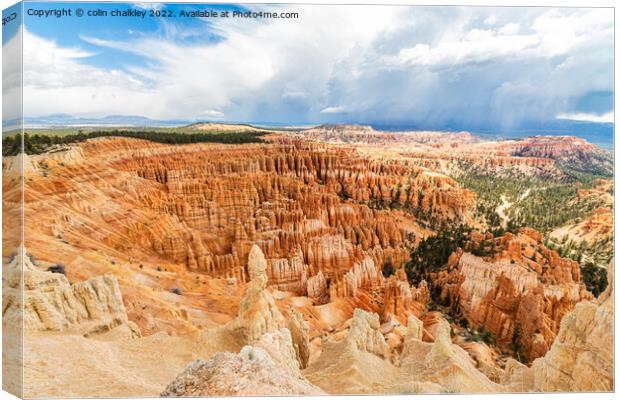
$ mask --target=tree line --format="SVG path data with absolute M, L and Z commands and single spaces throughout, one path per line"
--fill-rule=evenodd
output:
M 159 143 L 170 144 L 183 144 L 207 142 L 213 143 L 230 144 L 258 143 L 264 141 L 260 138 L 268 132 L 260 131 L 251 132 L 243 131 L 238 132 L 218 131 L 211 131 L 203 133 L 162 132 L 154 131 L 119 130 L 105 130 L 107 131 L 78 132 L 74 134 L 60 135 L 34 134 L 24 133 L 24 150 L 26 154 L 40 154 L 49 150 L 56 146 L 80 142 L 90 139 L 101 137 L 128 137 L 147 140 Z M 21 141 L 20 134 L 2 137 L 2 156 L 13 156 L 19 154 L 21 149 Z

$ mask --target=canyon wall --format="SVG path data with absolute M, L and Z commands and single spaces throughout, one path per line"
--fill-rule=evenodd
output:
M 450 258 L 448 270 L 439 274 L 435 283 L 441 290 L 441 298 L 464 315 L 472 329 L 485 329 L 491 332 L 497 344 L 507 350 L 516 350 L 519 356 L 525 356 L 525 360 L 532 360 L 546 354 L 559 331 L 562 318 L 581 301 L 593 298 L 581 282 L 579 265 L 571 260 L 560 258 L 556 252 L 544 247 L 541 234 L 529 229 L 522 229 L 517 236 L 509 233 L 501 237 L 486 240 L 487 246 L 492 248 L 492 255 L 482 258 L 460 250 Z M 481 242 L 474 247 L 485 247 Z
M 116 258 L 130 264 L 155 264 L 158 270 L 182 266 L 189 272 L 245 284 L 249 279 L 246 260 L 252 245 L 256 244 L 265 254 L 270 285 L 279 290 L 312 298 L 319 305 L 338 298 L 354 297 L 359 290 L 371 291 L 382 290 L 386 284 L 381 271 L 386 264 L 395 269 L 401 268 L 409 258 L 409 248 L 429 232 L 418 223 L 431 216 L 435 221 L 468 220 L 475 200 L 474 194 L 461 188 L 449 177 L 404 163 L 389 163 L 362 155 L 352 148 L 327 146 L 285 139 L 266 145 L 231 146 L 200 144 L 189 146 L 168 146 L 132 139 L 104 138 L 88 141 L 80 146 L 80 157 L 46 159 L 45 163 L 33 157 L 34 169 L 26 183 L 26 215 L 37 215 L 37 220 L 27 219 L 28 241 L 32 241 L 34 251 L 46 256 L 40 249 L 55 241 L 82 251 L 103 251 L 112 264 Z M 411 297 L 403 286 L 397 293 Z M 69 268 L 70 276 L 77 269 Z

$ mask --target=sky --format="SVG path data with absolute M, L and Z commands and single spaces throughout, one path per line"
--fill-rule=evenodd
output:
M 175 14 L 173 18 L 99 17 L 24 17 L 24 115 L 29 118 L 64 113 L 79 117 L 103 117 L 109 115 L 134 115 L 160 120 L 173 119 L 304 124 L 347 122 L 389 127 L 408 126 L 429 129 L 461 129 L 503 132 L 554 125 L 557 121 L 609 125 L 613 120 L 613 10 L 566 8 L 275 5 L 218 6 L 193 4 L 87 3 L 43 3 L 25 2 L 25 11 L 81 7 L 85 10 L 166 10 Z M 179 12 L 193 10 L 244 10 L 299 13 L 297 19 L 181 18 Z M 21 34 L 5 34 L 4 51 L 16 46 Z

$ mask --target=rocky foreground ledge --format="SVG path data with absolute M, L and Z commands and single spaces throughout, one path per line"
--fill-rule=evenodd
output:
M 480 369 L 480 362 L 452 341 L 450 325 L 439 313 L 431 323 L 410 315 L 406 325 L 390 328 L 403 335 L 403 346 L 395 355 L 390 353 L 391 337 L 377 314 L 356 308 L 345 338 L 328 337 L 319 355 L 309 362 L 308 326 L 300 314 L 286 319 L 276 305 L 271 289 L 267 288 L 266 262 L 261 249 L 253 246 L 248 260 L 250 283 L 241 302 L 237 317 L 221 327 L 206 330 L 196 338 L 182 338 L 159 334 L 142 337 L 127 317 L 116 281 L 112 276 L 99 277 L 71 285 L 62 274 L 40 271 L 27 259 L 24 273 L 26 285 L 24 296 L 28 372 L 32 378 L 49 380 L 38 366 L 55 362 L 55 351 L 80 367 L 56 372 L 57 380 L 44 392 L 26 392 L 34 396 L 68 393 L 72 395 L 119 395 L 209 396 L 355 394 L 525 392 L 570 391 L 611 391 L 613 386 L 613 264 L 609 269 L 609 287 L 598 299 L 582 301 L 563 318 L 560 329 L 548 353 L 534 361 L 531 368 L 510 358 L 505 369 L 493 380 Z M 15 318 L 19 303 L 15 298 L 14 262 L 5 273 L 4 324 Z M 115 378 L 113 387 L 102 383 Z
M 583 301 L 563 319 L 559 333 L 547 355 L 534 361 L 531 368 L 514 360 L 510 360 L 504 374 L 495 382 L 477 368 L 477 362 L 462 348 L 452 342 L 449 323 L 440 317 L 432 328 L 433 341 L 423 340 L 430 335 L 421 320 L 412 315 L 408 318 L 402 350 L 396 360 L 390 360 L 387 341 L 382 333 L 378 315 L 358 309 L 354 313 L 348 335 L 344 340 L 328 342 L 318 359 L 303 371 L 289 330 L 285 326 L 280 313 L 272 304 L 271 296 L 265 285 L 264 258 L 257 246 L 251 250 L 249 264 L 254 277 L 244 299 L 243 304 L 263 305 L 249 313 L 243 306 L 239 316 L 229 327 L 253 334 L 245 337 L 249 344 L 238 353 L 218 353 L 207 361 L 198 360 L 192 363 L 167 387 L 161 396 L 225 396 L 322 394 L 402 393 L 491 392 L 604 391 L 612 390 L 613 386 L 613 333 L 613 265 L 609 270 L 610 287 L 597 301 Z

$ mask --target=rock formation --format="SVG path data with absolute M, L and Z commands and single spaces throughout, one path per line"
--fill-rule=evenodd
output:
M 387 345 L 378 325 L 378 316 L 356 309 L 347 337 L 341 341 L 328 343 L 323 350 L 319 359 L 312 363 L 304 373 L 308 380 L 330 393 L 344 394 L 367 393 L 399 394 L 408 393 L 481 392 L 491 392 L 504 391 L 501 386 L 493 382 L 477 369 L 474 362 L 462 348 L 452 342 L 450 336 L 450 327 L 445 319 L 440 319 L 434 328 L 435 338 L 429 342 L 424 340 L 426 327 L 416 316 L 410 315 L 406 329 L 397 331 L 403 346 L 396 363 L 391 362 L 385 357 Z
M 378 315 L 369 313 L 360 309 L 356 309 L 353 316 L 347 342 L 354 346 L 359 350 L 374 354 L 380 357 L 385 357 L 387 352 L 387 345 L 384 338 L 379 329 L 380 327 Z
M 266 270 L 266 261 L 262 252 L 259 247 L 254 245 L 250 250 L 248 262 L 248 274 L 251 280 L 249 285 L 241 302 L 237 318 L 231 322 L 229 328 L 241 335 L 245 343 L 253 343 L 261 338 L 265 333 L 278 330 L 285 327 L 286 323 L 284 318 L 276 305 L 273 297 L 267 289 L 267 284 L 268 280 Z
M 105 246 L 106 253 L 116 252 L 142 260 L 156 256 L 165 263 L 184 265 L 189 271 L 217 278 L 235 278 L 239 283 L 248 282 L 246 259 L 252 244 L 257 244 L 266 256 L 268 276 L 272 287 L 305 296 L 309 290 L 320 297 L 319 302 L 329 301 L 329 292 L 321 286 L 320 272 L 330 282 L 350 281 L 354 269 L 366 266 L 370 257 L 378 270 L 387 262 L 399 268 L 408 260 L 409 237 L 415 233 L 415 218 L 411 213 L 395 212 L 392 208 L 410 209 L 441 220 L 449 218 L 468 218 L 475 199 L 474 194 L 461 188 L 451 178 L 404 163 L 389 163 L 362 155 L 352 149 L 328 147 L 301 141 L 277 142 L 267 145 L 226 146 L 218 145 L 166 146 L 132 139 L 110 138 L 89 141 L 80 145 L 80 159 L 48 160 L 49 174 L 28 180 L 26 191 L 37 196 L 26 196 L 26 212 L 43 217 L 42 223 L 28 226 L 29 231 L 78 248 L 86 247 L 85 239 L 94 237 Z M 44 196 L 45 202 L 35 201 Z M 57 260 L 67 264 L 71 260 Z
M 318 359 L 309 365 L 307 369 L 303 371 L 304 376 L 311 382 L 329 393 L 336 394 L 352 394 L 367 393 L 371 387 L 376 388 L 375 392 L 385 392 L 377 388 L 387 386 L 393 381 L 398 372 L 397 368 L 386 359 L 388 346 L 380 330 L 379 315 L 356 309 L 346 337 L 342 341 L 330 340 L 325 344 Z
M 296 358 L 299 362 L 299 366 L 302 370 L 308 366 L 310 354 L 309 341 L 309 328 L 307 322 L 303 320 L 303 315 L 293 309 L 292 308 L 289 312 L 287 327 L 290 332 L 292 339 L 293 347 L 295 351 Z
M 101 138 L 70 147 L 81 156 L 46 158 L 48 174 L 28 173 L 25 201 L 25 213 L 38 216 L 40 223 L 27 219 L 28 239 L 45 246 L 33 245 L 37 259 L 66 264 L 69 280 L 84 280 L 113 270 L 126 300 L 127 312 L 146 334 L 160 330 L 197 333 L 202 327 L 220 324 L 236 314 L 237 299 L 251 279 L 247 261 L 253 244 L 265 254 L 265 269 L 270 287 L 291 296 L 308 296 L 317 306 L 351 298 L 357 306 L 376 309 L 385 320 L 394 314 L 404 323 L 409 312 L 419 315 L 424 309 L 426 300 L 424 288 L 410 288 L 403 278 L 387 283 L 381 272 L 386 264 L 400 270 L 409 259 L 410 247 L 431 231 L 420 226 L 429 217 L 438 221 L 469 218 L 476 197 L 445 175 L 433 172 L 405 161 L 389 161 L 348 148 L 281 138 L 268 143 L 237 146 L 206 144 L 173 146 L 126 138 Z M 226 308 L 231 299 L 224 295 L 235 295 L 232 312 Z M 194 292 L 209 301 L 195 301 Z M 217 322 L 209 319 L 212 312 L 218 313 Z M 167 296 L 169 292 L 192 294 Z M 388 311 L 381 311 L 386 300 Z M 213 299 L 214 291 L 222 294 Z
M 597 147 L 580 138 L 572 136 L 533 136 L 515 143 L 512 151 L 513 155 L 525 157 L 541 157 L 555 159 L 567 157 L 578 159 L 588 157 L 589 153 L 597 151 Z
M 280 367 L 274 362 L 267 352 L 260 347 L 245 346 L 239 354 L 229 353 L 218 353 L 207 361 L 197 360 L 191 364 L 171 383 L 160 396 L 167 397 L 243 396 L 280 396 L 303 395 L 316 395 L 325 394 L 324 392 L 301 377 L 295 375 L 288 370 Z
M 267 286 L 268 281 L 266 269 L 267 264 L 264 255 L 258 246 L 254 245 L 249 252 L 248 261 L 248 275 L 251 280 L 241 301 L 237 317 L 224 327 L 224 331 L 231 332 L 235 335 L 240 336 L 240 340 L 243 344 L 252 345 L 260 345 L 260 343 L 270 339 L 272 334 L 284 335 L 287 345 L 277 349 L 276 353 L 271 354 L 274 359 L 281 357 L 283 353 L 291 352 L 292 356 L 286 359 L 292 359 L 295 365 L 294 370 L 308 366 L 309 350 L 308 325 L 301 314 L 293 309 L 287 310 L 288 318 L 285 318 L 277 306 L 274 298 Z M 267 349 L 271 349 L 275 346 L 262 346 Z
M 9 280 L 3 294 L 3 321 L 8 324 L 20 322 L 23 316 L 23 325 L 26 332 L 39 331 L 50 331 L 72 333 L 88 336 L 104 334 L 113 330 L 116 336 L 139 337 L 141 332 L 136 325 L 128 320 L 116 277 L 109 275 L 100 276 L 81 282 L 71 284 L 63 274 L 37 270 L 28 256 L 24 256 L 23 269 L 24 292 L 20 294 L 18 290 L 19 268 L 10 265 L 4 278 Z M 19 305 L 19 301 L 23 302 L 23 309 Z
M 483 327 L 491 332 L 497 344 L 508 351 L 518 345 L 522 346 L 522 354 L 529 360 L 543 356 L 549 349 L 559 329 L 562 318 L 581 301 L 592 297 L 580 280 L 580 272 L 577 262 L 560 258 L 557 253 L 544 247 L 541 236 L 532 230 L 524 229 L 517 235 L 508 234 L 492 240 L 495 251 L 494 255 L 486 260 L 468 253 L 456 252 L 449 263 L 449 271 L 438 276 L 434 284 L 442 290 L 441 296 L 444 300 L 461 311 L 473 329 Z
M 488 379 L 482 372 L 477 369 L 472 359 L 467 352 L 457 345 L 452 343 L 450 335 L 450 326 L 445 319 L 439 320 L 435 327 L 433 343 L 423 342 L 421 330 L 421 322 L 414 317 L 410 317 L 408 333 L 404 340 L 403 350 L 401 356 L 401 368 L 409 376 L 414 377 L 415 381 L 431 382 L 440 386 L 443 392 L 459 392 L 463 393 L 480 392 L 495 392 L 502 391 L 501 387 Z
M 426 310 L 426 306 L 430 301 L 430 296 L 426 281 L 422 281 L 417 288 L 409 285 L 404 269 L 400 269 L 387 280 L 385 290 L 384 307 L 382 317 L 384 321 L 388 320 L 392 317 L 398 318 L 402 322 L 407 321 L 409 315 L 421 316 Z
M 267 288 L 267 262 L 260 248 L 254 244 L 250 250 L 248 258 L 248 273 L 250 283 L 241 302 L 238 316 L 223 329 L 224 333 L 229 332 L 240 336 L 242 342 L 246 344 L 238 354 L 228 353 L 217 353 L 207 361 L 197 360 L 189 365 L 166 389 L 161 396 L 260 396 L 325 394 L 322 390 L 312 385 L 301 376 L 300 369 L 307 367 L 309 354 L 308 328 L 301 315 L 294 310 L 289 310 L 289 318 L 287 323 L 277 307 L 273 297 Z
M 535 390 L 546 392 L 583 392 L 614 391 L 614 288 L 614 268 L 613 259 L 608 268 L 608 287 L 596 302 L 590 301 L 581 302 L 568 314 L 563 318 L 559 332 L 549 351 L 545 356 L 534 361 L 532 367 L 532 372 Z
M 459 133 L 447 132 L 421 131 L 417 132 L 398 132 L 376 131 L 371 126 L 348 125 L 332 125 L 326 124 L 303 131 L 303 137 L 336 143 L 362 143 L 367 145 L 406 144 L 436 143 L 451 142 L 470 142 L 473 138 L 469 132 L 457 132 Z
M 598 159 L 597 151 L 573 138 L 534 138 L 491 142 L 475 139 L 468 133 L 412 132 L 378 132 L 369 127 L 325 126 L 302 132 L 274 133 L 261 143 L 237 145 L 210 144 L 168 145 L 121 137 L 89 140 L 54 153 L 27 157 L 24 180 L 24 211 L 26 215 L 26 245 L 36 259 L 26 275 L 25 309 L 31 358 L 27 372 L 38 384 L 29 397 L 58 396 L 43 365 L 57 365 L 74 347 L 84 353 L 69 359 L 92 373 L 84 374 L 84 385 L 93 385 L 99 395 L 159 394 L 188 363 L 200 358 L 167 387 L 163 395 L 259 395 L 331 393 L 493 392 L 551 390 L 608 390 L 613 383 L 610 376 L 609 328 L 613 313 L 609 302 L 596 304 L 580 282 L 579 266 L 542 245 L 542 235 L 528 229 L 494 238 L 489 234 L 473 233 L 471 248 L 453 253 L 446 269 L 412 287 L 404 270 L 413 248 L 444 225 L 458 221 L 477 226 L 476 195 L 457 182 L 463 172 L 508 176 L 563 177 L 562 164 L 576 154 L 581 161 Z M 600 189 L 580 189 L 577 195 L 589 198 L 594 195 L 607 199 L 602 209 L 578 224 L 579 236 L 612 235 L 609 196 L 613 200 L 610 182 Z M 12 321 L 21 305 L 14 281 L 4 295 L 4 321 Z M 3 205 L 17 205 L 22 197 L 13 178 L 3 181 Z M 482 327 L 489 331 L 497 345 L 472 342 L 463 332 L 474 332 Z M 58 377 L 78 388 L 82 377 L 75 371 L 62 371 Z M 15 246 L 16 234 L 4 239 L 5 260 Z M 44 271 L 57 262 L 66 266 L 64 275 Z M 430 294 L 443 300 L 438 310 L 429 311 Z M 503 351 L 531 364 L 531 368 L 499 354 Z M 4 160 L 3 169 L 18 168 L 16 160 Z M 21 215 L 18 208 L 5 212 L 13 221 Z M 450 325 L 441 312 L 458 313 Z M 151 366 L 165 356 L 161 371 Z M 4 228 L 18 233 L 5 219 Z M 70 394 L 85 396 L 80 387 Z

